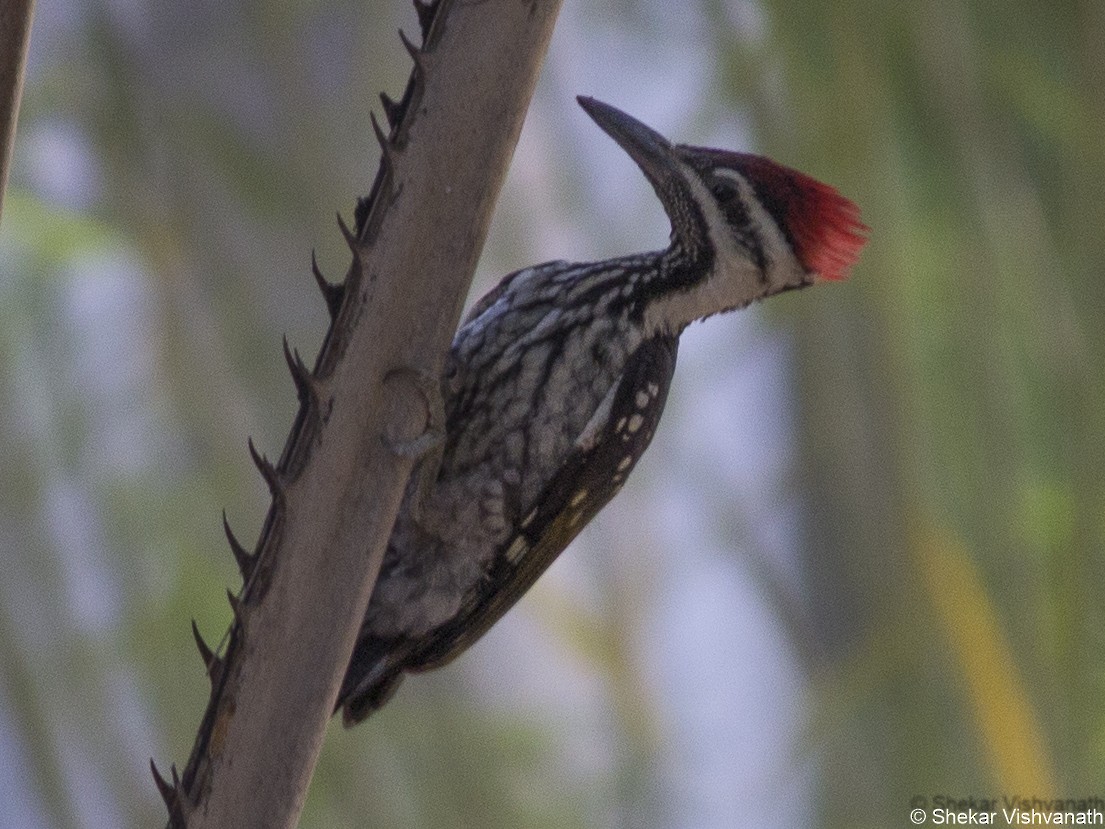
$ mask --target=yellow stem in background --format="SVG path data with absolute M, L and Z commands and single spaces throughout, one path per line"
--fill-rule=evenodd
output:
M 994 606 L 966 547 L 950 533 L 924 524 L 913 536 L 913 550 L 922 579 L 945 634 L 960 664 L 977 722 L 997 780 L 1004 793 L 1046 797 L 1063 795 L 1056 788 L 1053 766 L 1040 724 L 1027 694 L 1010 646 L 1001 628 Z

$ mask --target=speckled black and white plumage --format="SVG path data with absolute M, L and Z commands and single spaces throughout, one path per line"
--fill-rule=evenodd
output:
M 672 145 L 655 132 L 606 104 L 581 98 L 585 110 L 632 156 L 652 183 L 672 222 L 672 244 L 663 251 L 586 264 L 551 262 L 511 274 L 477 304 L 455 337 L 442 382 L 446 421 L 440 465 L 428 489 L 411 480 L 338 701 L 347 723 L 358 722 L 384 703 L 404 674 L 443 665 L 473 642 L 514 603 L 621 486 L 650 441 L 660 418 L 674 369 L 679 335 L 688 323 L 782 291 L 810 284 L 820 276 L 808 263 L 826 262 L 842 270 L 862 245 L 855 208 L 829 188 L 759 157 Z M 802 199 L 815 196 L 827 206 L 824 241 L 814 220 L 804 214 Z M 801 232 L 795 237 L 788 225 L 795 217 Z

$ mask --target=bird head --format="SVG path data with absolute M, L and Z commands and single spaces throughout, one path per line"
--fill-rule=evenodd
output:
M 860 220 L 858 207 L 830 186 L 760 155 L 675 144 L 648 126 L 606 103 L 582 96 L 577 99 L 589 116 L 631 156 L 654 188 L 671 222 L 671 251 L 685 262 L 681 278 L 670 280 L 668 296 L 657 294 L 658 312 L 669 316 L 664 326 L 673 329 L 710 314 L 741 307 L 766 296 L 826 280 L 844 280 L 865 244 L 867 228 Z

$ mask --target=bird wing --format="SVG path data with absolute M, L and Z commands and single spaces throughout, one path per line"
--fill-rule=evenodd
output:
M 501 545 L 485 578 L 456 617 L 430 634 L 410 651 L 403 664 L 406 671 L 419 672 L 443 665 L 477 640 L 521 597 L 590 520 L 616 494 L 650 442 L 661 415 L 675 365 L 678 341 L 677 336 L 657 336 L 641 344 L 628 360 L 616 386 L 605 421 L 589 423 L 575 443 L 572 451 L 536 501 L 522 516 L 518 532 Z
M 502 544 L 493 557 L 489 571 L 453 619 L 417 640 L 380 640 L 370 636 L 359 639 L 335 707 L 343 710 L 346 726 L 359 722 L 386 703 L 407 672 L 420 672 L 444 665 L 472 644 L 514 605 L 590 520 L 616 494 L 650 442 L 663 410 L 676 359 L 678 336 L 660 335 L 642 343 L 627 361 L 610 397 L 604 399 L 573 445 L 573 449 L 537 499 L 522 516 L 517 533 Z

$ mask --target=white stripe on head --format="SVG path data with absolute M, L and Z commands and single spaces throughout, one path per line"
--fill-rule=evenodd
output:
M 777 292 L 786 285 L 804 282 L 807 277 L 774 219 L 761 203 L 745 176 L 735 170 L 718 167 L 711 174 L 730 180 L 737 189 L 746 211 L 761 241 L 766 272 L 762 270 L 748 249 L 739 242 L 735 231 L 697 171 L 684 163 L 679 163 L 682 177 L 704 220 L 715 256 L 710 271 L 704 279 L 685 290 L 675 292 L 653 303 L 645 312 L 646 336 L 657 331 L 676 333 L 691 322 L 721 311 L 742 307 L 766 295 Z

